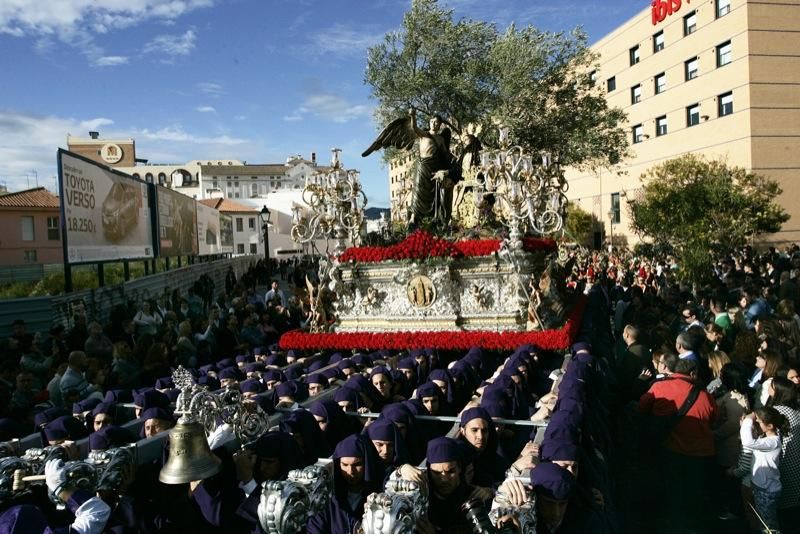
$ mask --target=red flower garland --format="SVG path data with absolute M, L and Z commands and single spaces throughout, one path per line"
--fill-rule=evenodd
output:
M 562 328 L 542 331 L 506 332 L 476 331 L 439 331 L 344 333 L 309 333 L 299 330 L 290 331 L 281 336 L 279 344 L 281 349 L 310 350 L 345 350 L 352 349 L 375 350 L 388 349 L 393 350 L 427 348 L 458 349 L 466 350 L 474 346 L 492 350 L 512 350 L 523 344 L 531 344 L 546 350 L 561 350 L 569 348 L 576 337 L 586 303 L 586 298 L 582 296 L 577 302 Z
M 403 259 L 423 260 L 429 258 L 440 258 L 449 257 L 454 258 L 487 256 L 499 251 L 501 244 L 501 240 L 490 239 L 466 240 L 452 242 L 434 236 L 422 230 L 416 230 L 400 243 L 386 247 L 374 247 L 370 246 L 349 248 L 338 258 L 341 263 L 349 262 L 370 263 Z M 530 252 L 539 250 L 552 251 L 557 248 L 556 241 L 549 239 L 541 239 L 526 237 L 523 241 L 523 249 Z

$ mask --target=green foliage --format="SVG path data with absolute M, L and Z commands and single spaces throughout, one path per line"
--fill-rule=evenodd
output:
M 641 178 L 644 185 L 638 197 L 628 203 L 633 228 L 640 236 L 650 239 L 657 245 L 668 244 L 675 249 L 684 278 L 700 282 L 706 275 L 711 255 L 743 245 L 752 237 L 759 234 L 777 232 L 790 216 L 773 200 L 782 192 L 776 181 L 748 172 L 744 168 L 731 167 L 721 160 L 709 160 L 698 155 L 688 154 L 651 168 Z
M 34 297 L 39 296 L 58 295 L 64 292 L 64 272 L 55 272 L 48 274 L 37 282 L 18 282 L 0 286 L 0 299 Z M 96 268 L 93 264 L 83 266 L 75 266 L 72 271 L 73 287 L 75 291 L 99 287 Z M 122 263 L 107 263 L 104 267 L 105 286 L 111 286 L 116 285 L 124 282 L 124 268 Z M 145 276 L 144 262 L 130 262 L 130 280 L 136 279 Z M 162 273 L 165 269 L 165 263 L 163 259 L 157 259 L 157 269 Z
M 592 234 L 594 226 L 594 219 L 592 215 L 581 208 L 579 205 L 569 202 L 566 208 L 566 219 L 564 225 L 565 234 L 572 240 L 579 244 L 584 245 L 588 242 Z
M 531 27 L 519 29 L 512 26 L 501 34 L 493 24 L 465 19 L 453 21 L 452 10 L 442 9 L 436 0 L 414 0 L 399 31 L 387 33 L 383 42 L 369 49 L 365 79 L 378 103 L 376 118 L 382 126 L 413 108 L 420 112 L 422 121 L 434 114 L 441 114 L 460 133 L 470 122 L 483 126 L 482 139 L 492 143 L 497 137 L 494 121 L 499 121 L 510 128 L 513 141 L 532 152 L 549 151 L 564 165 L 596 166 L 616 163 L 627 155 L 627 135 L 619 125 L 626 117 L 621 110 L 608 108 L 600 88 L 594 86 L 588 74 L 597 58 L 587 47 L 586 35 L 578 30 L 568 33 L 544 32 Z

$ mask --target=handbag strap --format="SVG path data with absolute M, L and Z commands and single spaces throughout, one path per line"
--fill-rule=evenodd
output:
M 695 384 L 692 384 L 692 388 L 689 393 L 687 397 L 679 409 L 674 415 L 675 421 L 685 416 L 698 399 L 701 391 L 701 388 Z

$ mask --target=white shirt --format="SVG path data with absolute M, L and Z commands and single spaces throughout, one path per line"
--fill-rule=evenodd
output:
M 782 488 L 778 464 L 782 453 L 781 448 L 781 440 L 779 436 L 766 436 L 755 439 L 752 436 L 753 419 L 745 418 L 742 423 L 740 430 L 740 437 L 743 446 L 753 451 L 752 478 L 752 484 L 767 492 L 779 492 Z

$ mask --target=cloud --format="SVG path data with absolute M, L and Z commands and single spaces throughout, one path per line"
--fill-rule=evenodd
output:
M 138 135 L 145 139 L 157 141 L 164 141 L 180 143 L 222 145 L 239 145 L 249 143 L 247 139 L 234 138 L 227 135 L 212 137 L 195 136 L 187 132 L 180 126 L 170 126 L 154 131 L 147 129 L 141 130 Z
M 234 119 L 238 121 L 242 121 L 247 120 L 247 116 L 243 115 L 238 115 L 234 116 Z
M 125 28 L 149 19 L 171 21 L 194 10 L 212 6 L 215 0 L 58 0 L 57 5 L 45 6 L 41 0 L 13 0 L 0 2 L 0 32 L 17 37 L 30 36 L 55 35 L 62 36 L 90 30 L 96 33 L 107 33 L 115 29 Z
M 202 113 L 216 113 L 216 109 L 214 107 L 210 106 L 202 106 L 195 108 L 196 111 Z
M 367 48 L 376 44 L 382 40 L 384 32 L 373 28 L 364 27 L 352 28 L 341 24 L 337 24 L 329 28 L 324 29 L 311 36 L 308 51 L 315 55 L 331 54 L 338 55 L 362 55 Z
M 123 65 L 128 63 L 129 59 L 127 56 L 101 56 L 93 61 L 92 65 L 99 67 L 107 67 Z
M 196 84 L 196 86 L 200 92 L 213 97 L 217 97 L 222 95 L 226 93 L 225 92 L 222 85 L 216 83 L 210 82 L 200 82 Z
M 369 106 L 360 104 L 352 104 L 342 97 L 331 93 L 316 93 L 307 97 L 302 106 L 290 114 L 283 117 L 283 120 L 287 122 L 294 122 L 303 120 L 305 115 L 311 114 L 336 123 L 345 123 L 363 117 L 370 116 L 372 111 Z
M 86 136 L 88 131 L 113 124 L 113 120 L 103 117 L 88 118 L 83 120 L 62 117 L 33 115 L 14 111 L 0 110 L 0 137 L 4 140 L 0 145 L 0 182 L 4 182 L 10 191 L 25 189 L 29 184 L 24 175 L 37 171 L 39 179 L 39 184 L 54 189 L 54 182 L 48 178 L 56 175 L 56 148 L 66 146 L 67 133 Z
M 182 34 L 176 35 L 164 35 L 158 36 L 145 44 L 143 51 L 147 53 L 162 54 L 168 57 L 168 61 L 172 61 L 179 56 L 187 56 L 195 47 L 197 35 L 195 31 L 191 29 Z
M 58 0 L 57 5 L 49 6 L 39 0 L 2 0 L 0 4 L 0 35 L 4 34 L 19 38 L 31 37 L 34 41 L 34 47 L 39 53 L 46 54 L 54 48 L 53 40 L 60 41 L 79 50 L 95 66 L 112 66 L 121 64 L 122 59 L 112 60 L 102 58 L 120 58 L 124 56 L 108 56 L 95 40 L 95 36 L 106 34 L 150 20 L 154 20 L 164 23 L 173 23 L 178 18 L 192 11 L 212 6 L 216 0 Z
M 4 140 L 0 145 L 0 183 L 4 183 L 11 192 L 27 188 L 29 183 L 26 175 L 32 176 L 34 171 L 38 172 L 39 184 L 55 191 L 52 177 L 57 174 L 56 161 L 56 151 L 58 147 L 66 147 L 67 134 L 85 137 L 89 131 L 101 131 L 101 138 L 136 138 L 137 156 L 147 157 L 152 161 L 174 161 L 183 162 L 199 158 L 214 158 L 245 159 L 257 158 L 264 149 L 259 143 L 226 135 L 214 136 L 198 136 L 188 133 L 179 124 L 156 129 L 139 129 L 117 125 L 110 117 L 90 117 L 76 118 L 32 114 L 14 110 L 0 110 L 0 139 Z

